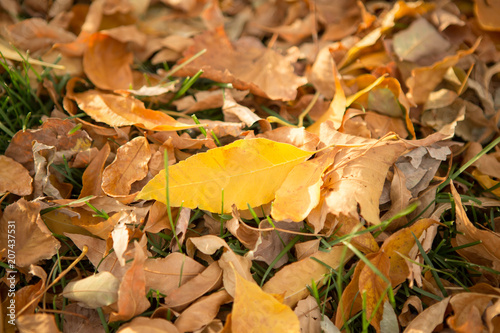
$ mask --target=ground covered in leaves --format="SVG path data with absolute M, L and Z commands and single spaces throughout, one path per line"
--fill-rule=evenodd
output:
M 495 227 L 500 221 L 500 157 L 498 129 L 500 114 L 500 5 L 496 1 L 468 0 L 424 2 L 337 1 L 162 0 L 26 1 L 4 0 L 0 2 L 0 188 L 1 324 L 5 332 L 359 332 L 500 332 L 500 236 Z

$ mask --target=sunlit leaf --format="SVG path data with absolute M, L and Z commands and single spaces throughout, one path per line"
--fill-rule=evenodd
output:
M 246 209 L 248 204 L 254 207 L 270 202 L 274 197 L 276 192 L 294 166 L 301 163 L 314 153 L 301 150 L 291 145 L 276 142 L 261 138 L 246 140 L 240 140 L 223 147 L 212 149 L 205 153 L 200 153 L 169 167 L 169 187 L 170 205 L 204 209 L 213 212 L 220 212 L 223 201 L 223 212 L 231 213 L 231 205 L 235 204 L 240 209 Z M 135 199 L 153 199 L 166 203 L 165 190 L 165 171 L 163 170 L 145 186 Z M 225 197 L 222 201 L 222 192 Z

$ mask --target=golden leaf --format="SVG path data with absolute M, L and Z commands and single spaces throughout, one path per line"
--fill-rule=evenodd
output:
M 170 205 L 176 207 L 181 206 L 191 208 L 198 208 L 214 212 L 221 212 L 221 205 L 223 202 L 223 213 L 230 213 L 232 204 L 236 205 L 238 209 L 246 209 L 248 203 L 252 208 L 270 202 L 292 168 L 303 162 L 314 153 L 301 150 L 291 145 L 276 142 L 261 138 L 255 139 L 239 140 L 223 147 L 212 149 L 205 153 L 200 153 L 168 168 Z M 153 199 L 166 203 L 165 184 L 165 170 L 163 170 L 145 186 L 135 199 L 148 200 Z

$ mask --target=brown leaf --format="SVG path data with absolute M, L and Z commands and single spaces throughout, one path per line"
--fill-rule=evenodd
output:
M 19 163 L 12 159 L 6 156 L 2 155 L 0 157 L 0 193 L 10 192 L 19 196 L 23 196 L 31 194 L 32 190 L 32 184 L 33 180 L 30 176 L 28 171 Z
M 310 284 L 313 279 L 320 288 L 324 275 L 328 273 L 328 269 L 317 261 L 311 258 L 315 258 L 336 270 L 343 262 L 348 261 L 353 255 L 350 251 L 344 252 L 347 250 L 342 246 L 336 246 L 327 252 L 319 251 L 307 258 L 287 265 L 282 268 L 268 281 L 264 284 L 263 289 L 265 292 L 273 294 L 284 294 L 285 298 L 284 303 L 290 306 L 294 306 L 300 300 L 309 295 L 309 290 L 305 287 Z
M 470 292 L 471 293 L 462 293 L 452 296 L 450 300 L 450 304 L 455 314 L 447 318 L 447 322 L 450 327 L 457 332 L 482 332 L 487 328 L 483 325 L 483 321 L 482 317 L 486 309 L 491 305 L 493 301 L 497 300 L 498 295 L 486 295 L 486 294 Z
M 102 177 L 104 166 L 110 152 L 110 147 L 107 142 L 105 145 L 99 152 L 86 168 L 82 176 L 82 188 L 80 193 L 79 198 L 82 198 L 91 195 L 99 196 L 104 194 L 101 185 L 102 181 Z
M 232 83 L 235 88 L 242 90 L 249 90 L 255 94 L 272 99 L 291 100 L 295 99 L 298 87 L 305 83 L 305 79 L 295 76 L 291 62 L 273 50 L 260 46 L 246 45 L 246 40 L 240 40 L 233 46 L 223 31 L 217 30 L 217 32 L 206 32 L 195 37 L 193 46 L 189 47 L 184 53 L 184 58 L 179 61 L 184 62 L 202 49 L 207 49 L 206 53 L 182 69 L 177 74 L 183 76 L 192 76 L 201 69 L 205 72 L 201 76 L 220 82 Z
M 126 45 L 107 35 L 102 33 L 97 32 L 88 37 L 88 46 L 83 55 L 83 68 L 85 73 L 95 86 L 105 90 L 128 89 L 132 83 L 132 71 L 130 67 L 133 61 L 133 54 L 127 50 Z
M 28 18 L 8 27 L 8 34 L 11 41 L 17 48 L 30 51 L 30 55 L 36 58 L 49 49 L 55 43 L 65 43 L 73 41 L 76 37 L 74 34 L 62 28 L 51 25 L 41 18 Z
M 165 305 L 170 308 L 174 309 L 176 311 L 180 311 L 189 305 L 189 304 L 202 296 L 206 293 L 219 288 L 221 286 L 222 278 L 222 270 L 216 261 L 210 265 L 202 272 L 197 276 L 193 278 L 178 288 L 170 292 L 165 299 Z
M 76 124 L 66 119 L 48 118 L 39 129 L 29 129 L 25 131 L 20 131 L 15 134 L 6 150 L 5 155 L 15 160 L 20 163 L 33 174 L 33 163 L 32 142 L 36 140 L 37 142 L 56 147 L 58 154 L 57 164 L 62 164 L 62 154 L 69 161 L 77 152 L 88 149 L 91 143 L 91 139 L 85 131 L 79 130 L 72 134 L 68 134 L 75 126 Z
M 102 177 L 102 188 L 105 193 L 111 196 L 118 197 L 128 197 L 132 183 L 142 179 L 147 176 L 147 165 L 151 157 L 151 153 L 147 139 L 144 137 L 136 137 L 124 145 L 118 148 L 115 159 L 104 171 Z
M 364 148 L 358 148 L 344 149 L 336 154 L 332 169 L 324 183 L 324 187 L 329 191 L 325 197 L 325 204 L 328 208 L 329 212 L 336 216 L 341 214 L 358 219 L 360 215 L 371 224 L 379 224 L 379 199 L 382 193 L 383 186 L 389 168 L 405 150 L 404 144 L 400 141 L 392 141 L 380 142 L 380 141 L 368 145 Z M 336 132 L 341 136 L 346 136 L 347 141 L 358 140 L 346 135 Z M 360 208 L 360 214 L 358 214 L 358 204 Z
M 0 244 L 0 249 L 2 258 L 9 258 L 8 263 L 20 267 L 27 267 L 38 262 L 43 259 L 49 259 L 56 254 L 61 245 L 52 235 L 41 219 L 39 212 L 41 208 L 39 203 L 29 202 L 24 199 L 21 199 L 6 207 L 0 220 L 0 229 L 1 233 Z M 15 253 L 15 260 L 10 260 L 11 256 L 7 255 L 11 253 Z M 12 238 L 8 235 L 15 236 L 15 242 L 12 244 Z
M 15 306 L 18 311 L 23 308 L 34 299 L 41 297 L 47 278 L 47 273 L 40 266 L 30 265 L 30 274 L 38 277 L 41 279 L 35 284 L 31 284 L 21 288 L 15 292 Z M 36 312 L 37 302 L 35 302 L 22 313 L 26 314 L 32 314 Z M 12 276 L 12 272 L 10 275 Z
M 128 320 L 140 314 L 150 307 L 150 303 L 146 297 L 146 280 L 144 270 L 144 263 L 146 259 L 146 255 L 143 250 L 137 242 L 134 242 L 135 250 L 135 254 L 133 262 L 124 275 L 118 291 L 118 299 L 117 303 L 118 307 L 118 312 L 111 312 L 109 320 L 111 322 L 122 320 Z
M 99 317 L 97 310 L 84 308 L 75 303 L 71 303 L 64 308 L 66 312 L 76 314 L 74 315 L 64 316 L 63 327 L 63 333 L 83 333 L 90 332 L 101 333 L 105 332 Z
M 197 330 L 202 328 L 209 323 L 215 318 L 219 311 L 220 306 L 229 302 L 233 299 L 225 290 L 222 290 L 201 298 L 181 313 L 181 314 L 176 320 L 174 324 L 180 332 L 188 332 Z
M 308 296 L 307 298 L 298 302 L 294 310 L 295 313 L 299 319 L 301 330 L 301 332 L 308 333 L 322 333 L 321 324 L 321 313 L 320 309 L 316 300 L 313 296 Z
M 475 227 L 468 218 L 462 204 L 460 196 L 452 183 L 450 183 L 451 189 L 455 203 L 457 220 L 456 221 L 456 226 L 459 233 L 456 236 L 456 242 L 458 246 L 478 241 L 480 241 L 480 244 L 456 251 L 461 255 L 474 263 L 490 267 L 496 270 L 500 270 L 500 257 L 498 253 L 498 247 L 500 243 L 500 236 L 499 234 L 487 229 L 481 230 Z
M 418 315 L 408 326 L 403 333 L 414 333 L 429 332 L 433 332 L 435 328 L 443 322 L 445 313 L 449 303 L 451 297 L 448 297 L 437 303 L 430 306 Z
M 117 333 L 137 333 L 146 332 L 153 333 L 179 333 L 179 330 L 171 322 L 164 319 L 158 318 L 137 317 L 125 325 L 121 326 Z

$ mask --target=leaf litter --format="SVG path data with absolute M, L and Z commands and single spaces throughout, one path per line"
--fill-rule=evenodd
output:
M 1 306 L 16 303 L 16 313 L 2 311 L 3 326 L 13 331 L 192 332 L 335 332 L 339 331 L 414 332 L 493 332 L 500 330 L 498 232 L 500 213 L 498 133 L 500 91 L 498 38 L 500 6 L 483 1 L 414 2 L 342 1 L 259 2 L 255 1 L 159 1 L 98 0 L 91 2 L 0 2 L 0 106 L 0 163 L 2 288 L 8 295 Z

